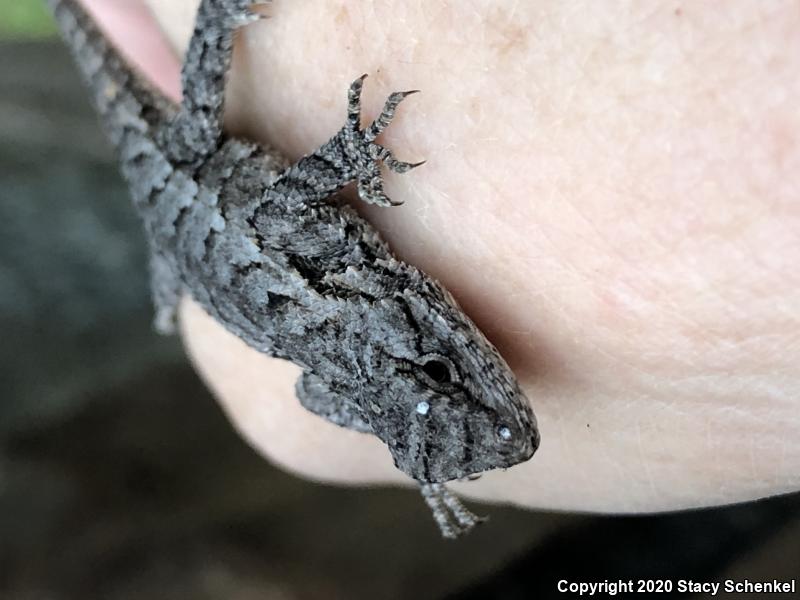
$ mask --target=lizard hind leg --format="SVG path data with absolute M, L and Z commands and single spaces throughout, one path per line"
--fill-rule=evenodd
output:
M 156 331 L 163 335 L 171 335 L 175 333 L 177 324 L 177 308 L 181 298 L 183 286 L 176 269 L 165 256 L 157 252 L 152 252 L 150 262 L 151 293 L 155 311 L 153 326 Z
M 422 483 L 421 492 L 426 503 L 432 511 L 434 519 L 439 527 L 443 537 L 450 539 L 456 538 L 467 533 L 478 524 L 486 520 L 486 517 L 479 517 L 467 509 L 458 498 L 454 495 L 441 483 Z
M 181 76 L 183 96 L 179 112 L 163 133 L 163 143 L 170 158 L 177 162 L 192 163 L 200 161 L 217 150 L 221 139 L 226 75 L 230 65 L 235 30 L 264 17 L 253 8 L 269 3 L 265 0 L 201 0 L 195 20 L 195 27 L 183 64 Z

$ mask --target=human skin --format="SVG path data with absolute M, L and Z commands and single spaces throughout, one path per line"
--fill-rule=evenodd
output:
M 371 74 L 365 85 L 365 115 L 375 116 L 388 92 L 419 88 L 423 93 L 407 99 L 382 140 L 401 159 L 428 163 L 406 175 L 386 174 L 387 192 L 402 208 L 362 208 L 399 256 L 440 280 L 508 360 L 531 401 L 541 426 L 542 446 L 530 462 L 451 487 L 465 496 L 532 507 L 615 512 L 639 512 L 724 504 L 800 489 L 800 268 L 800 9 L 792 2 L 665 3 L 566 2 L 276 1 L 260 11 L 271 16 L 240 33 L 228 92 L 227 126 L 231 132 L 271 143 L 293 159 L 312 151 L 343 125 L 347 85 L 361 73 Z M 338 428 L 303 410 L 293 395 L 299 368 L 250 350 L 186 298 L 181 308 L 182 331 L 190 356 L 241 434 L 270 460 L 313 479 L 353 483 L 410 481 L 393 467 L 387 448 L 374 437 Z M 178 53 L 187 45 L 197 0 L 149 0 L 150 7 Z M 165 52 L 144 70 L 176 93 L 177 60 Z M 129 20 L 118 19 L 111 32 L 134 57 L 141 54 Z M 129 2 L 85 1 L 107 13 Z

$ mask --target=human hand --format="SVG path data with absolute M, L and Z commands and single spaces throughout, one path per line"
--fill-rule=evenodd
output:
M 536 411 L 542 434 L 541 448 L 530 462 L 453 488 L 470 496 L 546 508 L 634 512 L 723 504 L 800 488 L 800 146 L 798 13 L 792 7 L 729 2 L 724 9 L 696 4 L 679 9 L 666 2 L 632 7 L 610 2 L 517 3 L 513 11 L 491 3 L 407 3 L 276 2 L 265 10 L 273 17 L 242 31 L 229 88 L 229 130 L 273 143 L 293 159 L 314 149 L 340 127 L 347 86 L 354 76 L 366 71 L 365 111 L 374 115 L 388 92 L 417 87 L 424 93 L 405 103 L 383 141 L 401 158 L 429 162 L 403 178 L 387 173 L 387 193 L 405 206 L 389 209 L 361 208 L 400 256 L 444 282 L 514 368 Z M 303 410 L 292 392 L 299 369 L 248 349 L 187 299 L 182 308 L 183 330 L 190 355 L 242 434 L 270 459 L 313 478 L 345 482 L 403 481 L 382 444 L 374 438 L 338 428 Z M 183 49 L 190 35 L 196 0 L 149 3 L 176 46 Z

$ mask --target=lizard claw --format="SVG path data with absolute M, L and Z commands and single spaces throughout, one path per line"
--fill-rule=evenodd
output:
M 251 5 L 246 11 L 246 15 L 247 23 L 255 22 L 269 18 L 269 15 L 264 14 L 257 11 L 258 8 L 267 6 L 267 5 L 271 4 L 271 0 L 251 0 Z
M 226 3 L 224 2 L 214 10 L 219 12 L 219 16 L 220 22 L 224 23 L 226 28 L 237 29 L 266 18 L 268 16 L 253 10 L 271 3 L 270 0 L 230 0 Z
M 402 92 L 394 92 L 388 97 L 381 113 L 364 132 L 365 139 L 369 141 L 373 141 L 390 123 L 394 116 L 395 111 L 400 102 L 408 96 L 414 94 L 419 93 L 419 90 L 413 90 Z
M 467 533 L 474 527 L 487 519 L 487 517 L 479 517 L 467 509 L 458 498 L 454 495 L 441 483 L 423 483 L 421 487 L 421 492 L 426 503 L 432 511 L 434 518 L 443 536 L 451 540 Z
M 240 13 L 237 14 L 233 19 L 234 28 L 240 28 L 259 21 L 264 20 L 270 17 L 253 9 L 260 7 L 261 6 L 265 6 L 267 2 L 257 2 Z
M 397 160 L 389 150 L 373 141 L 391 123 L 397 107 L 407 96 L 418 93 L 418 90 L 395 92 L 389 95 L 379 116 L 367 127 L 362 129 L 360 125 L 361 117 L 361 91 L 367 74 L 363 74 L 352 83 L 348 92 L 348 100 L 347 123 L 339 134 L 342 152 L 349 162 L 358 183 L 358 193 L 362 201 L 381 206 L 397 206 L 403 203 L 388 199 L 383 190 L 383 182 L 378 163 L 383 162 L 390 170 L 401 174 L 422 165 L 425 161 L 410 163 Z

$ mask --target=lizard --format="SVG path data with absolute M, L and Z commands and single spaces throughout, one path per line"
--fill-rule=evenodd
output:
M 126 62 L 76 0 L 47 0 L 59 29 L 78 66 L 106 134 L 114 148 L 148 241 L 155 328 L 162 333 L 175 332 L 177 302 L 186 293 L 228 330 L 257 351 L 294 362 L 304 370 L 295 388 L 301 406 L 337 425 L 377 436 L 388 448 L 396 467 L 418 482 L 443 536 L 451 539 L 467 532 L 483 519 L 470 512 L 444 484 L 529 460 L 539 446 L 540 435 L 531 406 L 508 364 L 443 286 L 420 270 L 397 259 L 375 230 L 338 193 L 354 182 L 360 201 L 388 208 L 397 204 L 384 193 L 381 165 L 401 175 L 422 164 L 401 161 L 375 139 L 389 125 L 400 103 L 415 91 L 391 93 L 378 117 L 364 128 L 361 122 L 362 75 L 349 86 L 345 125 L 318 149 L 293 164 L 268 146 L 229 136 L 223 131 L 224 93 L 236 30 L 262 18 L 256 7 L 265 0 L 201 0 L 181 73 L 182 99 L 178 105 L 158 92 Z

